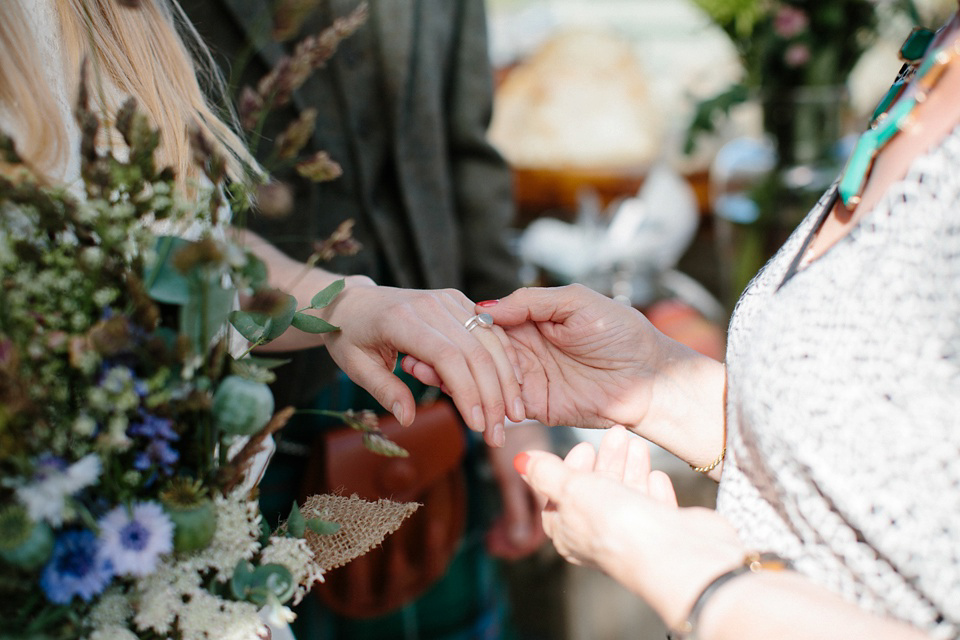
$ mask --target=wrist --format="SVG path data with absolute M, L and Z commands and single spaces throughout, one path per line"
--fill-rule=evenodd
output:
M 668 635 L 669 640 L 701 640 L 715 635 L 709 631 L 701 632 L 718 627 L 719 615 L 731 600 L 730 596 L 750 576 L 755 576 L 762 573 L 778 573 L 791 570 L 790 562 L 775 554 L 751 552 L 745 555 L 741 563 L 714 577 L 701 589 L 683 620 L 670 626 L 674 629 Z
M 339 327 L 345 322 L 345 316 L 349 315 L 351 309 L 363 309 L 363 291 L 375 289 L 379 287 L 372 278 L 364 275 L 350 275 L 348 276 L 337 276 L 329 281 L 327 285 L 340 279 L 344 281 L 343 289 L 335 296 L 328 306 L 314 312 L 321 318 L 329 323 Z M 341 333 L 338 331 L 321 334 L 323 343 L 328 346 L 331 339 L 335 339 Z M 361 298 L 355 298 L 359 292 Z
M 660 356 L 655 364 L 655 375 L 649 410 L 637 426 L 638 432 L 714 478 L 718 478 L 725 444 L 725 386 L 726 374 L 724 364 L 705 356 L 664 336 Z

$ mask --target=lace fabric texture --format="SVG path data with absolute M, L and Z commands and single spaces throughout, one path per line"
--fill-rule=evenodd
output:
M 884 198 L 845 238 L 780 286 L 786 271 L 828 199 L 826 195 L 750 285 L 734 311 L 728 343 L 727 453 L 717 507 L 735 524 L 747 546 L 788 556 L 802 573 L 870 611 L 904 620 L 939 638 L 960 637 L 960 130 L 959 126 L 932 150 L 916 158 L 905 178 L 891 186 Z

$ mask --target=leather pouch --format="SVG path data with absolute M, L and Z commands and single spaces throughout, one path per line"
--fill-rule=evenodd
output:
M 422 506 L 379 547 L 326 574 L 324 583 L 312 590 L 328 609 L 351 618 L 373 617 L 394 611 L 422 594 L 444 574 L 463 535 L 466 519 L 466 482 L 462 464 L 467 442 L 459 416 L 450 400 L 442 399 L 431 404 L 418 406 L 414 424 L 404 428 L 389 414 L 381 416 L 379 425 L 386 435 L 410 453 L 408 458 L 388 458 L 369 452 L 362 443 L 362 434 L 348 427 L 330 429 L 317 439 L 304 480 L 302 494 L 337 493 L 347 496 L 354 494 L 369 501 L 384 498 L 402 502 L 419 502 Z

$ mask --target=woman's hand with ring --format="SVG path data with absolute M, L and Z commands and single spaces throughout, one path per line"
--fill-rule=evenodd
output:
M 369 281 L 348 281 L 348 285 L 323 313 L 324 319 L 340 327 L 340 331 L 326 334 L 324 340 L 330 354 L 345 373 L 368 391 L 404 425 L 411 424 L 415 411 L 414 399 L 408 388 L 393 372 L 398 354 L 408 354 L 435 372 L 436 381 L 451 396 L 469 428 L 484 432 L 486 441 L 495 446 L 503 444 L 503 419 L 523 420 L 516 354 L 500 328 L 479 326 L 470 332 L 464 324 L 473 316 L 474 303 L 457 290 L 410 290 L 378 286 Z

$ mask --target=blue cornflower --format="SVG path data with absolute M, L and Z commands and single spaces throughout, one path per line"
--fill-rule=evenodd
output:
M 100 553 L 100 546 L 94 532 L 87 530 L 72 530 L 61 533 L 56 540 L 51 558 L 44 570 L 40 580 L 41 587 L 50 601 L 59 604 L 68 604 L 76 595 L 87 602 L 105 589 L 113 578 L 114 572 L 110 561 Z
M 143 471 L 154 465 L 158 466 L 162 472 L 168 475 L 172 472 L 172 465 L 178 461 L 180 455 L 169 443 L 179 440 L 179 436 L 172 428 L 172 420 L 159 417 L 140 410 L 140 421 L 130 425 L 127 430 L 127 436 L 148 438 L 149 441 L 143 451 L 139 451 L 135 456 L 133 465 L 137 469 Z
M 173 472 L 172 465 L 178 461 L 179 457 L 179 453 L 169 445 L 167 441 L 161 439 L 157 439 L 150 442 L 146 447 L 144 451 L 137 452 L 134 458 L 133 467 L 138 470 L 144 471 L 155 465 L 159 467 L 163 473 L 168 475 Z
M 159 557 L 172 551 L 174 527 L 173 523 L 160 505 L 153 502 L 139 502 L 134 504 L 129 509 L 123 505 L 115 507 L 100 520 L 100 539 L 102 543 L 101 553 L 111 562 L 117 574 L 139 576 L 148 575 L 155 570 Z
M 154 439 L 158 438 L 170 441 L 175 441 L 179 439 L 178 435 L 172 428 L 172 421 L 168 419 L 158 417 L 141 410 L 140 415 L 141 421 L 132 423 L 127 430 L 127 434 L 131 436 L 140 436 Z

